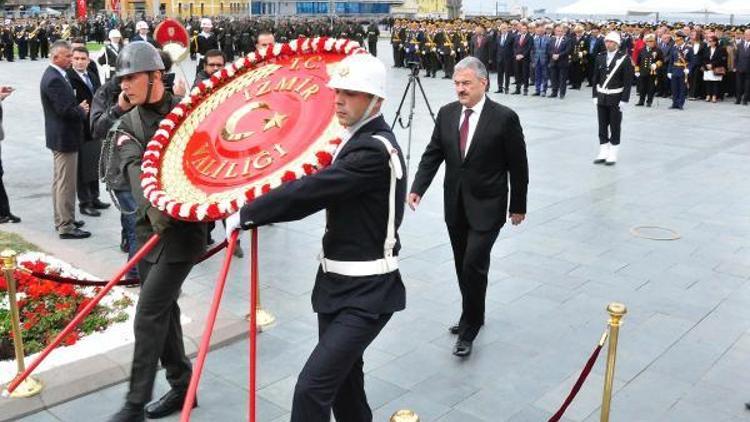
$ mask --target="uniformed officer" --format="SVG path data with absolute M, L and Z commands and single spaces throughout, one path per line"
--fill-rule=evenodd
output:
M 377 23 L 378 22 L 374 20 L 369 23 L 367 30 L 368 51 L 374 56 L 377 56 L 377 44 L 380 34 L 379 28 Z
M 181 286 L 191 270 L 195 261 L 206 251 L 206 224 L 174 220 L 147 202 L 141 188 L 141 162 L 145 146 L 157 129 L 159 123 L 179 100 L 165 89 L 162 79 L 164 65 L 158 50 L 149 43 L 136 41 L 125 46 L 118 57 L 117 76 L 121 80 L 122 100 L 136 106 L 123 116 L 120 130 L 124 133 L 117 140 L 121 171 L 129 184 L 137 204 L 136 235 L 139 247 L 156 232 L 161 236 L 157 245 L 140 262 L 138 268 L 142 283 L 134 321 L 135 341 L 129 388 L 124 407 L 111 418 L 110 422 L 135 422 L 144 420 L 144 416 L 160 418 L 179 410 L 182 406 L 192 373 L 190 360 L 185 356 L 180 319 L 180 309 L 177 302 Z M 160 361 L 172 390 L 159 400 L 146 406 L 151 399 L 156 374 Z
M 207 18 L 203 18 L 201 21 L 201 31 L 196 40 L 196 54 L 197 62 L 196 73 L 202 70 L 204 64 L 203 62 L 206 52 L 213 49 L 219 49 L 219 45 L 217 37 L 213 33 L 213 24 L 211 20 Z
M 237 226 L 245 229 L 270 223 L 297 220 L 326 208 L 327 221 L 320 264 L 312 296 L 313 310 L 318 313 L 319 341 L 300 374 L 295 388 L 291 418 L 292 422 L 330 422 L 331 409 L 337 421 L 370 422 L 373 416 L 364 392 L 363 353 L 395 312 L 405 308 L 405 289 L 398 269 L 399 239 L 397 232 L 403 217 L 406 183 L 404 159 L 395 137 L 380 112 L 385 95 L 386 72 L 382 62 L 367 53 L 346 57 L 339 65 L 328 86 L 336 91 L 336 114 L 339 122 L 346 130 L 331 165 L 317 173 L 288 183 L 244 206 L 241 211 L 227 219 L 228 236 Z
M 691 56 L 693 52 L 692 48 L 688 47 L 685 42 L 686 34 L 679 30 L 675 35 L 675 45 L 671 52 L 671 57 L 669 61 L 668 74 L 668 78 L 671 82 L 671 89 L 673 102 L 669 109 L 683 109 L 687 94 L 687 78 L 689 73 L 688 64 L 691 60 Z
M 656 39 L 654 34 L 650 34 L 645 37 L 646 45 L 639 53 L 635 69 L 635 75 L 638 79 L 639 102 L 635 106 L 643 106 L 645 101 L 648 107 L 651 107 L 656 90 L 656 86 L 660 70 L 664 63 L 664 58 L 661 49 L 656 48 Z
M 600 151 L 593 163 L 597 164 L 615 165 L 617 159 L 620 140 L 622 114 L 622 108 L 629 100 L 633 76 L 633 67 L 629 55 L 619 49 L 621 39 L 617 32 L 612 31 L 605 38 L 606 52 L 600 54 L 597 58 L 592 83 L 592 93 L 593 101 L 597 108 L 599 131 Z

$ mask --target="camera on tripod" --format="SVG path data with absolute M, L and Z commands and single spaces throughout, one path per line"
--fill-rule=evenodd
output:
M 421 71 L 421 62 L 419 61 L 407 61 L 406 63 L 408 68 L 409 68 L 414 76 L 418 76 L 420 69 Z

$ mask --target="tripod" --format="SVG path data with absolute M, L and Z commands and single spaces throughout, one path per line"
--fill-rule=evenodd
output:
M 406 157 L 406 168 L 409 169 L 412 138 L 412 125 L 416 100 L 416 87 L 418 86 L 424 100 L 433 122 L 435 122 L 435 117 L 428 100 L 419 77 L 419 67 L 417 63 L 410 66 L 411 71 L 408 82 L 404 90 L 402 97 L 391 126 L 392 131 L 397 121 L 402 129 L 408 129 L 408 136 Z M 410 102 L 408 118 L 406 124 L 404 124 L 401 112 L 407 95 L 410 93 Z

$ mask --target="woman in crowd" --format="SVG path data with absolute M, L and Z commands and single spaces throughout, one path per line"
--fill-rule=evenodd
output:
M 721 81 L 726 73 L 727 61 L 726 49 L 718 45 L 718 37 L 712 34 L 708 39 L 708 46 L 705 52 L 703 63 L 704 75 L 704 80 L 706 84 L 706 101 L 710 101 L 716 103 L 720 93 Z
M 696 100 L 703 97 L 705 93 L 702 68 L 703 64 L 703 58 L 707 47 L 703 40 L 701 32 L 695 29 L 690 32 L 690 44 L 689 44 L 693 54 L 690 56 L 688 65 L 689 73 L 688 77 L 689 81 L 689 92 L 688 96 L 689 100 Z

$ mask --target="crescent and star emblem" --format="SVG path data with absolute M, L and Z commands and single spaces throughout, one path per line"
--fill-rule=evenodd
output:
M 253 131 L 237 132 L 237 125 L 244 117 L 253 112 L 259 110 L 265 110 L 272 111 L 270 107 L 266 102 L 255 101 L 246 104 L 232 113 L 226 122 L 222 132 L 222 136 L 226 141 L 233 142 L 241 141 L 250 137 L 256 133 Z M 289 116 L 273 111 L 273 116 L 262 119 L 264 120 L 263 132 L 276 128 L 282 128 L 284 122 Z

